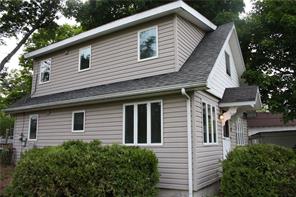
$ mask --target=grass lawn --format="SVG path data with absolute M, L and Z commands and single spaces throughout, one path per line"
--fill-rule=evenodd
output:
M 14 170 L 14 166 L 8 165 L 10 166 L 5 166 L 1 164 L 0 165 L 0 197 L 3 192 L 5 187 L 9 184 L 12 178 L 12 174 Z

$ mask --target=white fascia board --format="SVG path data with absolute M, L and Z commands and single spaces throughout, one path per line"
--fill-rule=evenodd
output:
M 82 33 L 72 37 L 64 40 L 31 52 L 24 55 L 25 58 L 33 58 L 59 50 L 76 44 L 81 43 L 106 34 L 126 28 L 135 25 L 168 15 L 170 14 L 177 13 L 199 26 L 206 31 L 215 30 L 216 26 L 211 22 L 195 10 L 182 1 L 178 1 L 171 3 L 152 9 L 143 12 L 127 17 L 117 20 Z
M 151 96 L 156 95 L 162 95 L 172 93 L 179 92 L 181 88 L 185 88 L 190 90 L 193 89 L 198 90 L 196 89 L 201 90 L 205 88 L 205 84 L 199 84 L 201 83 L 196 84 L 189 83 L 185 84 L 182 84 L 169 86 L 145 89 L 138 90 L 125 92 L 107 94 L 103 95 L 85 97 L 81 98 L 66 100 L 47 103 L 38 104 L 5 109 L 4 111 L 11 114 L 42 109 L 48 109 L 66 107 L 74 106 L 80 104 L 91 104 L 107 102 L 115 101 L 119 100 L 130 99 L 134 98 Z
M 275 132 L 288 131 L 296 131 L 296 126 L 283 126 L 281 127 L 260 127 L 248 128 L 248 136 L 251 136 L 256 134 L 259 133 Z
M 247 101 L 245 102 L 235 102 L 225 103 L 221 103 L 220 102 L 219 107 L 234 107 L 249 106 L 254 107 L 255 105 L 255 101 Z

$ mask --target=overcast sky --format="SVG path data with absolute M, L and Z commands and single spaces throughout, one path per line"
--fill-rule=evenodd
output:
M 4 45 L 0 45 L 0 60 L 1 60 L 16 46 L 17 42 L 17 41 L 15 38 L 5 39 L 7 45 L 3 46 Z M 18 66 L 19 61 L 18 60 L 19 56 L 23 53 L 23 46 L 11 59 L 6 65 L 9 69 L 10 72 L 12 69 L 16 69 L 20 66 Z M 69 24 L 74 25 L 75 23 L 76 25 L 75 20 L 71 20 L 61 16 L 61 18 L 56 22 L 61 25 L 66 23 Z M 244 0 L 246 6 L 245 7 L 245 12 L 247 13 L 251 11 L 252 7 L 251 0 Z

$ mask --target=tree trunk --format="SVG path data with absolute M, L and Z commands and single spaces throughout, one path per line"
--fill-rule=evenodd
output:
M 25 35 L 13 50 L 1 61 L 0 66 L 0 73 L 4 67 L 4 66 L 11 58 L 20 48 L 27 40 L 30 36 L 36 29 L 37 28 L 32 28 L 29 32 L 25 34 Z

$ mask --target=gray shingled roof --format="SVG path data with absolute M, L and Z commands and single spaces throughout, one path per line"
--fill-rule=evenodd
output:
M 34 97 L 26 96 L 28 97 L 23 98 L 11 105 L 7 111 L 16 111 L 16 108 L 26 107 L 30 107 L 34 108 L 34 105 L 45 104 L 55 102 L 61 102 L 70 101 L 74 99 L 110 94 L 117 93 L 123 93 L 132 91 L 143 90 L 151 88 L 163 87 L 186 84 L 194 84 L 197 86 L 206 86 L 206 82 L 224 43 L 233 26 L 233 22 L 219 26 L 214 32 L 208 32 L 182 67 L 178 72 L 171 73 L 154 76 L 138 79 L 91 87 L 72 91 L 53 94 L 44 96 Z
M 256 86 L 241 86 L 243 87 L 227 88 L 225 89 L 222 100 L 221 99 L 220 103 L 225 103 L 242 102 L 255 101 L 257 96 L 258 91 L 258 87 Z

